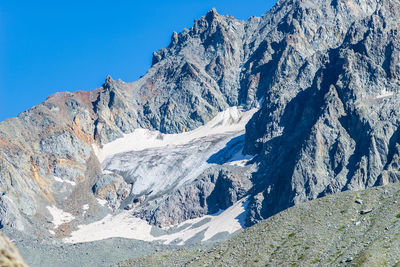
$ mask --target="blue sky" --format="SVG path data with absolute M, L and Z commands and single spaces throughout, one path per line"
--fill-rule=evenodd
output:
M 36 0 L 0 0 L 0 121 L 10 117 L 15 117 L 21 112 L 43 101 L 52 93 L 62 91 L 91 90 L 101 86 L 108 73 L 115 79 L 119 78 L 127 82 L 137 80 L 150 67 L 152 52 L 168 45 L 173 31 L 181 32 L 184 27 L 190 28 L 194 20 L 199 18 L 214 6 L 220 14 L 230 14 L 240 19 L 247 19 L 253 15 L 260 16 L 273 6 L 275 0 L 255 0 L 251 1 L 235 0 L 220 0 L 212 1 L 206 0 L 190 1 L 186 0 L 154 1 L 117 0 L 113 1 L 98 0 L 94 1 Z

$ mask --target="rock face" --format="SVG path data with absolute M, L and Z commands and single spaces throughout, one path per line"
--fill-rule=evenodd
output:
M 142 208 L 134 213 L 140 217 L 144 218 L 151 223 L 163 227 L 173 225 L 189 219 L 203 216 L 207 214 L 213 214 L 226 209 L 245 196 L 251 188 L 252 184 L 249 179 L 252 172 L 248 169 L 244 171 L 242 167 L 228 167 L 213 167 L 208 169 L 193 182 L 177 189 L 170 194 L 166 195 L 155 201 L 150 201 L 148 206 Z
M 95 196 L 101 199 L 107 200 L 111 207 L 111 208 L 116 209 L 120 207 L 121 201 L 125 200 L 129 195 L 132 188 L 125 182 L 124 178 L 118 175 L 114 174 L 106 174 L 101 176 L 99 180 L 97 180 L 92 189 Z
M 297 1 L 294 8 L 285 15 L 285 27 L 276 27 L 290 32 L 277 45 L 284 56 L 279 58 L 283 65 L 270 73 L 262 107 L 247 126 L 246 133 L 246 152 L 258 154 L 259 171 L 254 178 L 257 190 L 263 194 L 253 199 L 253 211 L 248 219 L 249 223 L 265 218 L 294 204 L 344 190 L 355 190 L 399 181 L 399 177 L 397 161 L 398 155 L 399 108 L 398 101 L 399 78 L 398 74 L 399 46 L 399 19 L 394 15 L 399 9 L 399 1 L 323 1 L 311 7 L 309 1 Z M 271 53 L 266 51 L 264 57 Z
M 4 234 L 0 232 L 0 266 L 21 267 L 28 267 L 28 266 L 24 261 L 16 248 L 11 242 Z
M 398 89 L 400 85 L 399 1 L 377 0 L 300 0 L 282 1 L 260 18 L 253 17 L 246 21 L 240 21 L 230 16 L 219 15 L 214 9 L 195 22 L 192 28 L 172 35 L 170 46 L 154 53 L 152 66 L 144 76 L 136 82 L 128 83 L 108 77 L 102 87 L 90 92 L 58 93 L 51 96 L 43 103 L 13 118 L 0 123 L 0 225 L 38 236 L 42 235 L 41 227 L 52 218 L 45 207 L 54 205 L 73 215 L 79 220 L 79 207 L 92 203 L 89 213 L 95 216 L 100 206 L 96 206 L 96 197 L 106 199 L 113 208 L 131 208 L 135 198 L 139 203 L 134 212 L 156 225 L 169 225 L 226 208 L 239 198 L 250 193 L 252 197 L 247 219 L 248 226 L 295 204 L 340 191 L 359 189 L 399 181 L 400 151 Z M 109 166 L 113 166 L 112 157 L 103 167 L 96 153 L 103 146 L 140 128 L 171 134 L 184 132 L 198 128 L 208 122 L 218 113 L 234 106 L 240 106 L 245 110 L 259 108 L 246 127 L 243 153 L 255 156 L 248 167 L 236 167 L 226 164 L 225 154 L 230 152 L 223 149 L 207 162 L 214 165 L 201 171 L 185 183 L 174 184 L 162 193 L 147 198 L 141 202 L 149 191 L 133 192 L 137 178 L 130 169 L 111 169 L 109 173 L 102 173 Z M 160 178 L 171 170 L 164 165 Z M 192 168 L 183 164 L 182 174 Z M 115 160 L 125 160 L 120 154 Z

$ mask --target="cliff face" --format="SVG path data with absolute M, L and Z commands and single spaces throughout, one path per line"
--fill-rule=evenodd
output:
M 399 72 L 399 28 L 398 19 L 395 15 L 399 8 L 399 1 L 381 1 L 377 3 L 370 1 L 335 1 L 329 2 L 323 1 L 317 10 L 309 7 L 306 2 L 299 3 L 299 8 L 293 13 L 289 12 L 286 20 L 291 21 L 293 33 L 289 35 L 291 40 L 286 46 L 291 46 L 299 52 L 292 53 L 292 60 L 285 64 L 290 71 L 283 74 L 284 68 L 279 68 L 270 79 L 279 81 L 268 84 L 262 107 L 247 126 L 246 133 L 246 151 L 258 154 L 259 171 L 254 178 L 258 194 L 253 200 L 253 210 L 248 222 L 254 222 L 256 218 L 265 218 L 294 204 L 344 190 L 354 190 L 399 181 L 398 170 L 398 138 L 399 108 L 398 104 Z M 296 24 L 293 14 L 303 14 L 299 17 L 320 17 L 312 24 L 301 18 Z M 306 57 L 303 51 L 313 51 L 313 46 L 321 49 Z M 323 40 L 316 46 L 314 42 L 322 35 Z M 322 12 L 320 16 L 315 16 L 316 12 Z M 277 47 L 286 47 L 281 44 Z
M 141 128 L 160 131 L 160 135 L 186 132 L 204 125 L 220 112 L 234 106 L 241 106 L 244 112 L 259 108 L 248 124 L 240 142 L 229 142 L 240 135 L 240 129 L 232 135 L 223 134 L 224 144 L 214 139 L 198 143 L 206 146 L 227 145 L 212 157 L 201 150 L 208 165 L 197 163 L 206 168 L 194 177 L 185 174 L 179 183 L 167 184 L 162 194 L 153 194 L 135 213 L 158 225 L 173 224 L 225 208 L 244 195 L 251 194 L 251 201 L 246 223 L 252 224 L 294 204 L 347 189 L 358 189 L 398 181 L 399 151 L 399 117 L 398 94 L 400 71 L 398 1 L 295 0 L 278 2 L 275 7 L 260 18 L 253 17 L 246 21 L 239 21 L 230 16 L 223 16 L 212 10 L 194 23 L 192 28 L 172 35 L 170 47 L 154 52 L 152 67 L 139 81 L 128 83 L 108 77 L 102 87 L 90 92 L 58 93 L 51 96 L 44 102 L 12 119 L 0 123 L 0 225 L 41 236 L 41 227 L 51 228 L 49 206 L 61 207 L 76 218 L 71 222 L 65 219 L 63 227 L 55 229 L 55 236 L 63 236 L 80 222 L 104 212 L 95 197 L 106 199 L 115 210 L 152 193 L 151 191 L 136 192 L 138 165 L 121 168 L 108 169 L 98 152 L 104 146 Z M 233 153 L 228 149 L 241 150 L 256 157 L 246 167 L 238 167 L 227 164 Z M 171 166 L 175 172 L 186 173 L 195 166 Z M 82 212 L 82 205 L 90 204 L 89 211 Z M 119 154 L 114 160 L 121 160 L 128 155 Z M 156 174 L 161 181 L 163 173 Z M 178 204 L 180 212 L 174 212 Z

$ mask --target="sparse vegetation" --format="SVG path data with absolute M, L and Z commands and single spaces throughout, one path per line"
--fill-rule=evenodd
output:
M 369 204 L 372 211 L 365 220 L 359 218 L 360 204 L 354 202 L 354 195 L 350 192 L 345 192 L 332 195 L 295 206 L 252 227 L 206 253 L 200 253 L 190 254 L 186 252 L 177 252 L 166 258 L 162 258 L 162 263 L 169 262 L 166 266 L 170 266 L 177 262 L 185 262 L 189 266 L 240 266 L 244 263 L 249 266 L 267 263 L 271 266 L 292 266 L 328 265 L 337 266 L 352 258 L 351 263 L 357 266 L 361 263 L 367 263 L 373 266 L 381 266 L 374 263 L 381 263 L 383 257 L 390 267 L 400 261 L 400 240 L 394 237 L 400 234 L 400 224 L 392 215 L 398 213 L 398 205 L 387 205 L 398 199 L 396 193 L 400 187 L 400 183 L 385 187 L 366 190 L 362 197 L 363 201 Z M 143 258 L 146 262 L 143 266 L 156 266 L 158 262 L 152 256 Z M 343 212 L 350 215 L 354 211 L 354 217 L 342 216 Z M 387 195 L 387 200 L 381 202 L 383 194 Z M 229 250 L 224 256 L 218 253 Z M 369 225 L 371 221 L 375 223 L 370 227 L 362 227 Z M 325 254 L 320 254 L 320 251 L 329 251 Z M 349 208 L 342 212 L 345 205 Z M 328 209 L 330 215 L 326 217 Z M 186 261 L 182 258 L 186 257 Z
M 321 261 L 320 260 L 320 259 L 317 258 L 315 259 L 311 262 L 311 264 L 315 264 Z

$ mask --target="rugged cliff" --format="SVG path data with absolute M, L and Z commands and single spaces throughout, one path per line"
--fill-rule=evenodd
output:
M 286 29 L 291 31 L 277 46 L 282 53 L 289 55 L 279 58 L 283 65 L 270 74 L 262 107 L 247 126 L 246 133 L 246 152 L 258 154 L 259 171 L 254 178 L 258 194 L 253 200 L 249 222 L 254 222 L 258 218 L 265 218 L 294 204 L 344 190 L 355 190 L 398 181 L 399 108 L 398 101 L 399 77 L 399 21 L 396 15 L 400 8 L 399 1 L 321 1 L 316 5 L 310 5 L 309 1 L 299 1 L 296 8 L 289 12 L 283 21 Z

